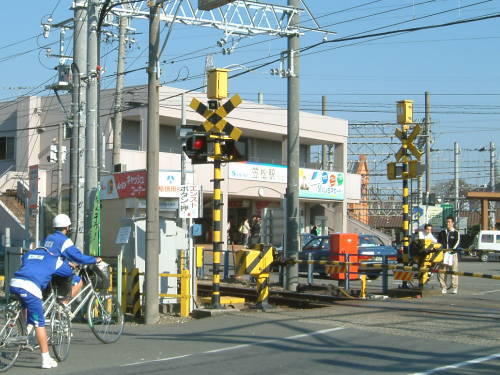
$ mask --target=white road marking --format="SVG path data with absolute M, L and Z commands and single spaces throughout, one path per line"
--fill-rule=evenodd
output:
M 254 346 L 265 345 L 271 343 L 289 340 L 295 340 L 301 338 L 325 334 L 332 332 L 342 330 L 346 327 L 336 327 L 332 328 L 321 330 L 311 332 L 287 337 L 258 341 L 251 343 L 232 346 L 198 353 L 194 353 L 177 356 L 145 361 L 136 362 L 122 365 L 119 367 L 124 367 L 144 364 L 165 361 L 169 361 L 177 359 L 184 358 L 192 356 L 199 354 L 205 354 L 218 353 L 226 351 L 237 350 L 242 348 Z
M 183 358 L 191 356 L 193 354 L 185 354 L 187 355 L 182 355 L 171 357 L 159 359 L 154 360 L 137 362 L 123 365 L 119 366 L 121 367 L 132 366 L 141 364 L 146 363 L 151 363 L 163 361 L 168 361 Z
M 500 353 L 495 354 L 470 360 L 450 365 L 440 367 L 429 370 L 424 372 L 420 372 L 412 374 L 413 375 L 429 375 L 438 372 L 450 369 L 455 369 L 473 364 L 475 364 L 487 361 L 498 358 L 500 358 Z
M 485 291 L 477 293 L 473 293 L 473 295 L 483 295 L 487 294 L 492 293 L 500 292 L 500 289 L 495 290 Z

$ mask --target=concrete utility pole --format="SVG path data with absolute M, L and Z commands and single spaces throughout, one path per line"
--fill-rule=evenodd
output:
M 114 171 L 115 166 L 120 163 L 121 138 L 122 136 L 122 111 L 123 99 L 122 92 L 124 85 L 125 56 L 126 34 L 126 29 L 128 25 L 128 17 L 122 15 L 120 16 L 119 29 L 119 43 L 117 67 L 117 73 L 115 95 L 114 115 L 113 134 L 112 172 Z
M 72 109 L 73 121 L 72 133 L 70 145 L 70 183 L 71 187 L 70 196 L 70 217 L 73 225 L 72 238 L 77 247 L 83 248 L 84 214 L 84 181 L 85 153 L 83 148 L 85 140 L 85 110 L 86 102 L 84 93 L 85 83 L 83 79 L 86 75 L 87 45 L 87 10 L 84 2 L 75 2 L 74 7 L 73 58 L 73 63 L 72 67 L 73 75 Z
M 496 177 L 495 173 L 496 169 L 496 146 L 494 142 L 490 142 L 490 188 L 491 192 L 496 192 Z M 491 200 L 489 209 L 490 211 L 490 216 L 491 222 L 490 226 L 492 229 L 496 229 L 496 202 L 492 201 Z
M 159 45 L 160 39 L 159 28 L 160 18 L 159 5 L 157 1 L 150 7 L 149 24 L 149 46 L 148 79 L 148 102 L 147 133 L 147 182 L 146 215 L 146 253 L 145 276 L 145 324 L 155 324 L 159 319 L 159 196 L 157 187 L 159 179 L 159 76 Z
M 430 94 L 427 90 L 425 93 L 425 126 L 426 142 L 425 146 L 426 174 L 426 201 L 428 206 L 430 190 L 431 192 L 431 129 L 430 106 Z
M 458 143 L 454 141 L 454 208 L 455 212 L 454 217 L 456 222 L 458 221 L 459 201 L 459 170 L 460 166 L 459 164 L 460 148 Z
M 328 170 L 328 164 L 329 146 L 331 145 L 323 144 L 321 146 L 321 166 L 322 170 Z M 323 116 L 327 116 L 327 98 L 326 96 L 322 96 L 322 114 Z
M 297 259 L 300 245 L 299 232 L 300 211 L 299 202 L 299 157 L 300 145 L 299 130 L 300 126 L 299 121 L 299 106 L 300 102 L 299 93 L 299 34 L 297 28 L 297 33 L 288 37 L 288 64 L 287 121 L 287 167 L 286 216 L 287 234 L 285 252 L 286 259 Z M 286 272 L 286 289 L 290 291 L 296 291 L 298 284 L 298 264 L 288 264 Z M 289 14 L 291 27 L 297 26 L 300 22 L 299 14 L 294 12 Z M 288 6 L 295 8 L 299 8 L 299 0 L 288 0 Z
M 97 30 L 98 16 L 97 12 L 98 6 L 98 0 L 88 0 L 88 6 L 87 17 L 88 21 L 87 46 L 87 88 L 86 92 L 87 98 L 86 126 L 85 139 L 86 143 L 85 162 L 86 162 L 85 175 L 85 247 L 88 248 L 90 244 L 90 238 L 92 223 L 92 213 L 94 202 L 93 195 L 97 189 L 98 181 L 98 157 L 97 153 L 98 131 L 97 101 L 98 97 L 97 69 L 98 61 L 98 49 Z
M 59 122 L 58 127 L 58 133 L 57 156 L 57 212 L 58 214 L 62 213 L 62 185 L 63 163 L 63 157 L 62 159 L 63 151 L 64 129 L 64 124 Z

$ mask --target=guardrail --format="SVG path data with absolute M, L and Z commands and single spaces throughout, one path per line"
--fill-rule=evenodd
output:
M 414 265 L 410 266 L 394 265 L 375 264 L 371 265 L 364 265 L 362 270 L 383 270 L 381 269 L 411 271 L 421 273 L 427 272 L 454 275 L 465 277 L 485 278 L 488 279 L 500 280 L 500 275 L 494 275 L 478 273 L 466 272 L 457 272 L 441 270 L 433 268 L 420 268 Z M 330 265 L 363 265 L 362 262 L 349 262 L 333 261 L 299 260 L 295 260 L 291 259 L 284 262 L 285 263 L 309 264 Z

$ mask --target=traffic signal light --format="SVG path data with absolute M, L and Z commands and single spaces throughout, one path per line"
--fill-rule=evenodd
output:
M 202 164 L 207 163 L 208 149 L 208 138 L 206 134 L 191 134 L 186 137 L 185 142 L 183 149 L 186 154 L 191 160 L 191 164 Z
M 240 153 L 236 146 L 236 141 L 232 139 L 225 139 L 221 144 L 221 152 L 225 159 L 229 162 L 246 161 L 246 157 Z

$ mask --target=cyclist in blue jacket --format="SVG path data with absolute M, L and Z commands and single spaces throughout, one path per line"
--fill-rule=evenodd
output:
M 30 331 L 34 325 L 36 336 L 40 349 L 42 360 L 41 368 L 50 368 L 57 367 L 57 363 L 50 355 L 48 351 L 47 335 L 45 327 L 45 321 L 42 300 L 42 290 L 46 288 L 53 275 L 64 277 L 68 277 L 72 275 L 73 271 L 69 262 L 43 248 L 36 248 L 23 255 L 21 268 L 16 272 L 10 282 L 10 292 L 18 297 L 23 308 L 27 310 L 27 324 Z
M 57 255 L 60 256 L 69 261 L 78 264 L 95 264 L 101 262 L 102 258 L 90 256 L 85 254 L 73 244 L 72 240 L 66 236 L 70 233 L 71 219 L 65 214 L 59 214 L 54 217 L 53 222 L 54 233 L 47 236 L 45 240 L 44 245 L 48 250 Z M 72 280 L 71 297 L 75 297 L 81 289 L 83 284 L 79 275 L 73 275 Z

